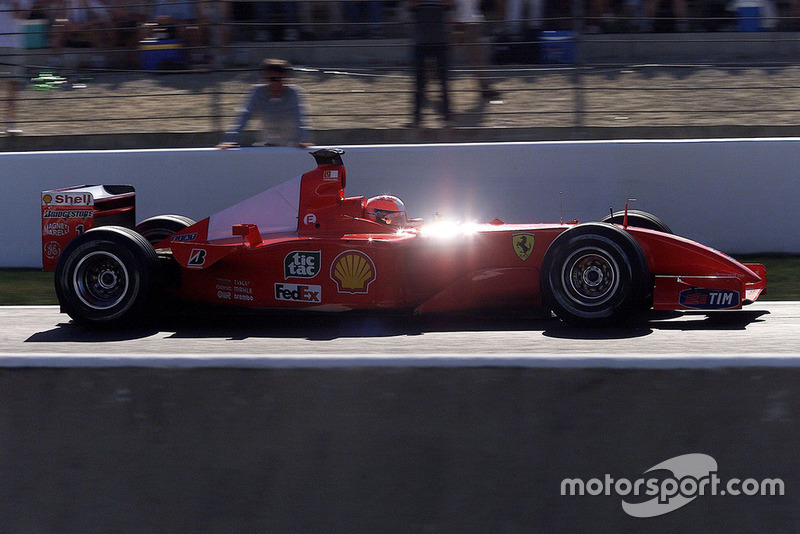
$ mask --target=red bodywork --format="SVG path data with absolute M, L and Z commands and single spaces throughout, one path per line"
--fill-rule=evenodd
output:
M 400 229 L 390 227 L 365 219 L 365 197 L 345 197 L 346 171 L 340 159 L 320 163 L 316 169 L 205 219 L 157 244 L 161 256 L 171 254 L 180 266 L 180 280 L 175 292 L 185 300 L 257 308 L 301 308 L 323 311 L 363 309 L 393 309 L 429 313 L 482 308 L 536 306 L 540 304 L 540 271 L 544 254 L 555 238 L 575 224 L 505 224 L 497 220 L 484 224 L 447 224 L 439 222 Z M 644 253 L 653 281 L 653 307 L 657 309 L 735 309 L 756 299 L 766 285 L 763 265 L 745 265 L 711 248 L 674 235 L 627 226 Z

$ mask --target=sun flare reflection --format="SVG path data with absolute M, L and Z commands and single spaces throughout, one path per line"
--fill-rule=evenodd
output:
M 466 223 L 450 221 L 438 221 L 421 227 L 420 233 L 424 237 L 428 237 L 438 239 L 448 239 L 459 238 L 476 234 L 479 230 L 479 224 L 475 222 L 466 222 Z

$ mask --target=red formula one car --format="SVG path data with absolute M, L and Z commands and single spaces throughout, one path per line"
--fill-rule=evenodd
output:
M 97 195 L 98 201 L 83 196 L 84 187 L 42 193 L 50 201 L 71 199 L 96 206 L 105 202 L 116 225 L 86 224 L 92 216 L 89 209 L 60 210 L 85 216 L 82 222 L 43 220 L 43 227 L 66 231 L 64 249 L 45 236 L 43 255 L 52 263 L 56 254 L 55 285 L 61 308 L 78 322 L 93 325 L 122 325 L 142 315 L 160 294 L 170 293 L 186 301 L 262 309 L 300 309 L 317 311 L 394 310 L 422 314 L 496 308 L 543 307 L 569 323 L 588 326 L 613 324 L 643 310 L 731 310 L 753 302 L 766 287 L 764 266 L 755 264 L 746 265 L 708 247 L 673 234 L 657 217 L 637 211 L 613 214 L 597 223 L 506 224 L 498 220 L 483 224 L 451 224 L 407 219 L 402 203 L 392 197 L 345 197 L 346 174 L 339 149 L 325 149 L 314 152 L 317 168 L 197 222 L 175 215 L 153 217 L 132 228 L 119 224 L 120 214 L 133 208 L 118 199 L 132 197 L 132 191 L 121 186 L 104 186 L 117 192 Z M 84 232 L 68 235 L 78 225 Z M 59 215 L 43 202 L 43 210 Z

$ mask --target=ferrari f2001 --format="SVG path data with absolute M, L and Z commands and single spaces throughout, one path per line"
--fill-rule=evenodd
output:
M 55 266 L 55 288 L 62 309 L 78 322 L 94 326 L 126 324 L 142 316 L 165 293 L 185 301 L 261 309 L 298 309 L 318 311 L 385 310 L 423 314 L 498 308 L 544 308 L 573 325 L 601 326 L 616 323 L 645 310 L 732 310 L 753 302 L 766 287 L 766 271 L 761 264 L 743 264 L 716 250 L 676 235 L 658 217 L 636 210 L 615 213 L 598 222 L 507 224 L 497 219 L 484 224 L 430 222 L 407 218 L 402 201 L 394 197 L 345 197 L 346 173 L 340 149 L 324 149 L 314 152 L 317 168 L 197 222 L 178 215 L 156 216 L 133 225 L 134 191 L 128 186 L 86 186 L 43 192 L 43 256 L 46 268 Z

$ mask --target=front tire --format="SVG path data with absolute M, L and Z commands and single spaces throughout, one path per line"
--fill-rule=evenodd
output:
M 612 225 L 603 223 L 588 223 L 568 229 L 556 238 L 546 252 L 542 266 L 540 284 L 543 302 L 561 319 L 576 326 L 606 326 L 619 323 L 641 308 L 641 304 L 648 295 L 650 277 L 645 256 L 635 239 L 628 233 Z
M 123 227 L 107 226 L 92 229 L 74 239 L 66 248 L 57 265 L 55 273 L 55 289 L 62 310 L 78 323 L 91 326 L 118 326 L 134 322 L 142 316 L 157 281 L 157 255 L 148 241 L 135 231 Z
M 639 210 L 628 210 L 628 225 L 658 231 L 669 234 L 673 234 L 673 232 L 667 224 L 660 218 L 648 212 Z M 618 211 L 604 217 L 600 222 L 622 225 L 625 219 L 625 211 Z

